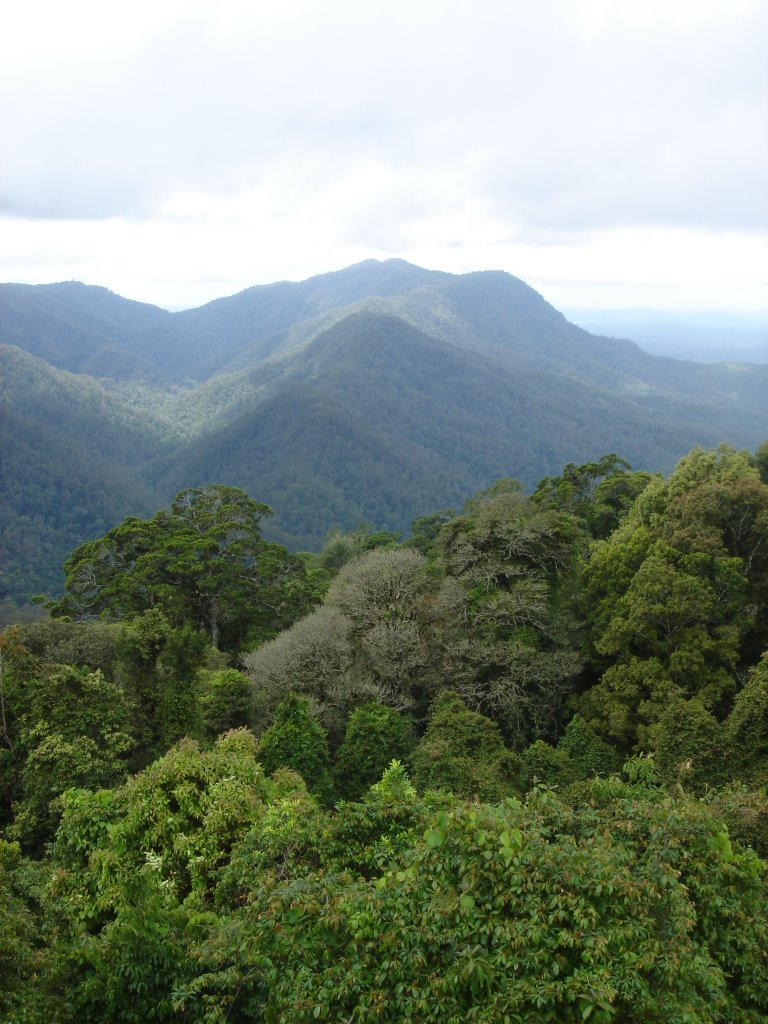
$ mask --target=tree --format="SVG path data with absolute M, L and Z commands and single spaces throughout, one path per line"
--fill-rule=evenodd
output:
M 618 772 L 621 766 L 620 759 L 615 750 L 593 731 L 578 713 L 571 719 L 558 742 L 557 749 L 563 755 L 572 779 L 576 781 L 589 780 L 597 776 L 608 776 Z
M 581 665 L 571 608 L 584 537 L 577 521 L 570 513 L 538 507 L 523 495 L 515 481 L 503 481 L 468 502 L 463 514 L 444 526 L 437 541 L 440 558 L 455 599 L 440 625 L 444 665 L 442 673 L 446 685 L 458 691 L 470 707 L 494 718 L 500 725 L 506 739 L 519 750 L 533 739 L 555 733 L 564 700 Z
M 36 658 L 46 662 L 98 670 L 108 677 L 113 677 L 116 658 L 116 644 L 120 628 L 118 624 L 99 621 L 71 621 L 59 618 L 48 618 L 20 626 L 18 635 L 26 650 Z
M 259 755 L 265 773 L 271 774 L 281 767 L 290 768 L 301 776 L 310 792 L 324 803 L 330 803 L 333 796 L 333 786 L 330 774 L 330 758 L 326 735 L 320 726 L 311 716 L 308 701 L 295 695 L 289 695 L 278 708 L 275 722 L 260 736 Z
M 320 567 L 335 575 L 348 562 L 370 551 L 380 548 L 395 548 L 400 540 L 400 533 L 384 530 L 375 531 L 369 523 L 360 523 L 356 529 L 346 532 L 337 529 L 329 532 L 324 546 L 317 558 Z
M 631 472 L 630 463 L 614 454 L 603 456 L 597 463 L 588 463 L 578 466 L 572 463 L 567 464 L 559 477 L 543 477 L 531 497 L 533 502 L 544 508 L 552 508 L 568 511 L 580 519 L 593 538 L 606 538 L 619 525 L 636 498 L 653 478 L 651 474 L 644 472 Z
M 428 573 L 426 559 L 416 551 L 407 549 L 377 549 L 345 565 L 329 588 L 326 605 L 344 615 L 349 623 L 352 646 L 351 674 L 368 687 L 372 697 L 397 708 L 412 708 L 418 716 L 426 711 L 428 700 L 426 677 L 430 659 L 430 631 L 425 599 L 435 590 L 435 582 Z
M 590 633 L 593 670 L 600 678 L 578 702 L 582 714 L 598 732 L 629 750 L 636 745 L 654 747 L 659 720 L 671 701 L 695 699 L 721 721 L 737 688 L 737 674 L 765 647 L 768 582 L 768 488 L 761 482 L 749 456 L 723 446 L 715 452 L 694 451 L 681 460 L 668 481 L 655 480 L 641 493 L 621 526 L 607 539 L 595 545 L 584 573 L 584 605 Z
M 527 789 L 540 782 L 549 786 L 566 787 L 574 783 L 590 780 L 597 776 L 605 776 L 619 771 L 620 760 L 614 749 L 596 734 L 578 714 L 571 719 L 555 747 L 538 739 L 521 753 L 524 783 Z
M 707 788 L 721 785 L 728 780 L 729 769 L 724 757 L 725 751 L 723 728 L 714 716 L 707 711 L 699 700 L 694 699 L 686 701 L 678 699 L 670 704 L 661 716 L 656 734 L 655 758 L 662 780 L 681 784 L 694 793 L 701 793 Z
M 324 604 L 270 641 L 244 656 L 243 663 L 252 686 L 256 713 L 271 718 L 279 704 L 292 692 L 309 699 L 328 730 L 342 738 L 344 723 L 357 699 L 370 699 L 374 694 L 364 688 L 351 671 L 353 652 L 351 638 L 352 624 L 346 616 L 336 609 Z
M 305 575 L 303 562 L 279 546 L 261 540 L 260 521 L 272 511 L 236 488 L 217 485 L 179 492 L 168 510 L 159 511 L 151 520 L 128 519 L 99 540 L 86 543 L 76 550 L 65 564 L 65 597 L 47 604 L 54 615 L 126 617 L 153 608 L 160 609 L 175 626 L 187 624 L 207 634 L 214 646 L 234 649 L 240 644 L 269 636 L 292 620 L 293 610 L 302 607 L 301 587 L 286 591 L 286 585 Z
M 29 846 L 36 849 L 52 835 L 60 815 L 59 797 L 70 787 L 104 788 L 123 782 L 128 772 L 129 759 L 135 743 L 132 727 L 131 706 L 120 686 L 108 680 L 99 672 L 89 672 L 59 665 L 38 679 L 30 680 L 25 691 L 26 706 L 21 722 L 21 744 L 27 754 L 21 771 L 22 795 L 15 808 L 16 814 L 12 832 Z
M 121 623 L 116 644 L 117 659 L 115 667 L 116 676 L 134 702 L 135 724 L 138 743 L 134 767 L 142 767 L 151 759 L 163 753 L 184 735 L 197 736 L 200 729 L 199 687 L 197 674 L 210 650 L 205 636 L 186 624 L 174 626 L 158 608 L 152 608 Z
M 516 756 L 506 749 L 497 725 L 488 718 L 470 710 L 456 693 L 444 692 L 435 701 L 431 720 L 423 737 L 412 753 L 413 779 L 418 788 L 445 790 L 464 797 L 472 797 L 491 802 L 498 801 L 515 792 L 518 763 Z
M 42 947 L 39 924 L 30 909 L 30 899 L 25 877 L 29 870 L 22 859 L 19 845 L 0 839 L 0 1019 L 17 1024 L 33 1024 L 51 1018 L 52 1005 L 46 1006 L 44 987 L 39 984 L 50 964 Z
M 406 543 L 426 556 L 435 548 L 436 542 L 442 527 L 455 517 L 456 513 L 450 507 L 442 510 L 415 518 L 412 524 L 412 536 Z
M 401 761 L 407 757 L 415 742 L 412 728 L 403 716 L 392 708 L 378 703 L 368 703 L 355 709 L 349 719 L 343 740 L 335 755 L 333 771 L 337 793 L 345 800 L 358 800 L 370 786 L 379 781 L 387 766 L 394 760 Z
M 216 919 L 210 908 L 215 881 L 237 843 L 263 816 L 274 789 L 256 761 L 256 740 L 246 730 L 224 735 L 211 751 L 203 751 L 194 741 L 184 740 L 142 772 L 114 791 L 70 790 L 63 798 L 64 815 L 51 851 L 57 868 L 50 880 L 48 898 L 55 901 L 65 942 L 61 981 L 70 1011 L 66 1018 L 86 1022 L 181 1021 L 175 1009 L 175 989 L 182 987 L 193 969 L 191 946 Z
M 305 857 L 280 859 L 281 871 L 264 874 L 199 948 L 200 975 L 183 996 L 183 1007 L 211 1024 L 225 1016 L 241 1024 L 249 1020 L 356 1020 L 440 1022 L 517 1020 L 539 1024 L 555 1021 L 641 1021 L 647 1024 L 681 1022 L 758 1024 L 768 1011 L 766 888 L 763 866 L 751 852 L 739 849 L 707 805 L 683 794 L 666 796 L 647 783 L 626 783 L 614 778 L 592 782 L 588 803 L 576 811 L 547 791 L 535 790 L 524 804 L 512 799 L 495 806 L 445 798 L 439 806 L 423 810 L 419 829 L 372 878 L 307 867 Z M 226 1008 L 217 1017 L 204 1007 Z
M 246 730 L 236 730 L 222 736 L 211 750 L 202 750 L 198 742 L 186 738 L 142 771 L 111 792 L 93 793 L 83 789 L 67 791 L 62 800 L 63 814 L 53 847 L 54 858 L 66 872 L 54 882 L 64 903 L 98 923 L 105 921 L 104 905 L 129 903 L 143 867 L 149 865 L 165 888 L 179 902 L 191 896 L 196 904 L 204 903 L 220 867 L 228 861 L 233 846 L 259 818 L 274 789 L 265 776 L 257 757 L 257 740 Z
M 752 670 L 744 686 L 736 697 L 733 708 L 724 724 L 724 739 L 727 755 L 727 760 L 733 778 L 756 787 L 768 787 L 768 651 Z
M 252 688 L 247 677 L 240 672 L 232 669 L 206 671 L 201 674 L 202 692 L 200 698 L 200 710 L 203 734 L 211 741 L 228 730 L 252 726 L 254 717 Z

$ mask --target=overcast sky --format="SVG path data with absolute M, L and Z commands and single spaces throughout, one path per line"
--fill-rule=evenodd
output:
M 2 107 L 0 129 L 0 280 L 35 283 L 76 279 L 168 307 L 193 306 L 257 283 L 303 278 L 365 259 L 397 256 L 431 268 L 457 272 L 502 268 L 524 279 L 558 307 L 768 310 L 768 2 L 764 0 L 218 0 L 67 0 L 25 0 L 4 6 L 0 52 Z

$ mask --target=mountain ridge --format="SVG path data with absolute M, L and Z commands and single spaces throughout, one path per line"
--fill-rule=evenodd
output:
M 595 336 L 570 322 L 524 281 L 497 270 L 456 276 L 397 261 L 369 261 L 303 281 L 260 285 L 177 314 L 118 296 L 105 289 L 71 282 L 44 286 L 0 285 L 0 343 L 6 371 L 0 399 L 7 412 L 2 442 L 18 454 L 1 466 L 8 531 L 16 538 L 23 522 L 34 536 L 39 512 L 34 499 L 54 477 L 65 490 L 67 463 L 78 480 L 78 508 L 92 490 L 102 523 L 168 500 L 177 488 L 215 482 L 241 486 L 276 509 L 266 531 L 293 546 L 318 546 L 329 529 L 353 527 L 362 518 L 380 527 L 407 533 L 412 517 L 462 501 L 500 476 L 514 476 L 530 487 L 569 461 L 589 461 L 615 450 L 639 469 L 670 471 L 684 452 L 722 442 L 753 449 L 768 436 L 768 366 L 691 363 L 649 355 L 632 342 Z M 35 578 L 53 578 L 66 551 L 56 540 L 50 505 L 42 501 L 41 556 L 49 568 L 34 571 Z M 81 521 L 86 540 L 96 520 L 70 515 L 65 542 L 70 544 Z M 45 458 L 36 469 L 31 453 L 45 445 L 62 448 L 55 465 Z

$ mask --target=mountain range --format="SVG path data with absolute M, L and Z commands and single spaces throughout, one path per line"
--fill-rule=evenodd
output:
M 522 280 L 496 271 L 458 275 L 426 270 L 400 260 L 370 261 L 307 280 L 258 286 L 191 310 L 174 313 L 76 282 L 41 285 L 0 284 L 0 600 L 22 602 L 40 589 L 54 594 L 61 586 L 60 564 L 76 545 L 105 531 L 129 514 L 149 515 L 185 487 L 217 482 L 239 486 L 276 510 L 264 533 L 294 548 L 317 549 L 330 529 L 355 527 L 361 521 L 407 534 L 413 517 L 448 506 L 460 507 L 468 496 L 502 476 L 513 476 L 529 487 L 569 462 L 586 462 L 615 451 L 638 468 L 667 472 L 691 447 L 725 443 L 753 449 L 768 436 L 768 365 L 704 364 L 649 355 L 631 341 L 597 336 L 573 325 Z

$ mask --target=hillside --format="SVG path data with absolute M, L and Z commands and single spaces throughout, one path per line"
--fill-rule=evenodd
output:
M 320 335 L 287 365 L 267 396 L 250 411 L 174 453 L 161 475 L 177 488 L 219 480 L 258 494 L 277 511 L 274 527 L 290 545 L 317 547 L 329 524 L 350 527 L 362 520 L 406 532 L 415 516 L 436 507 L 461 505 L 467 496 L 501 475 L 511 475 L 532 488 L 541 476 L 558 472 L 571 455 L 581 462 L 617 446 L 635 465 L 649 465 L 654 457 L 666 469 L 671 469 L 684 434 L 690 443 L 717 444 L 719 435 L 701 423 L 695 428 L 647 412 L 643 406 L 564 374 L 555 375 L 539 370 L 512 371 L 480 355 L 437 341 L 391 315 L 355 312 Z
M 94 379 L 64 372 L 11 346 L 0 346 L 0 539 L 0 599 L 61 588 L 61 565 L 73 548 L 85 538 L 99 535 L 130 511 L 150 512 L 161 499 L 145 479 L 146 464 L 170 443 L 160 423 L 123 405 Z
M 74 544 L 103 531 L 128 513 L 146 513 L 184 487 L 216 481 L 241 487 L 276 509 L 267 532 L 292 546 L 317 547 L 329 529 L 354 527 L 361 520 L 406 533 L 413 517 L 439 507 L 460 506 L 468 495 L 506 474 L 531 487 L 569 461 L 587 461 L 616 450 L 637 468 L 669 470 L 686 450 L 724 442 L 753 449 L 768 436 L 768 367 L 743 364 L 701 364 L 652 356 L 631 342 L 592 335 L 571 323 L 524 282 L 500 271 L 453 275 L 425 270 L 400 260 L 372 261 L 303 281 L 258 286 L 193 310 L 173 313 L 74 282 L 40 286 L 0 285 L 0 343 L 3 347 L 3 510 L 4 594 L 19 600 L 58 579 L 60 562 Z

